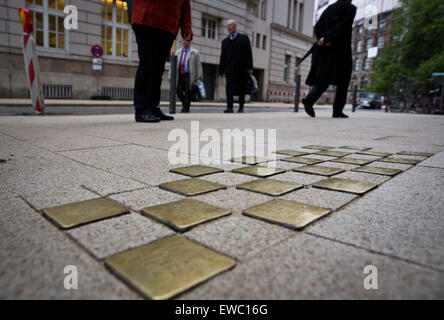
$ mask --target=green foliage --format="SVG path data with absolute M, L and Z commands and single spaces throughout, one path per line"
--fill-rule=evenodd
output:
M 394 11 L 392 33 L 393 39 L 392 43 L 382 50 L 374 65 L 374 72 L 370 77 L 371 83 L 368 90 L 386 94 L 393 91 L 393 85 L 397 78 L 399 72 L 422 81 L 429 77 L 434 72 L 444 72 L 444 0 L 400 0 L 401 7 Z

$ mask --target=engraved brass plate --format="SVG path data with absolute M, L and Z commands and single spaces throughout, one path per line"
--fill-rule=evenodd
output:
M 158 186 L 162 189 L 173 192 L 187 196 L 192 196 L 210 192 L 222 189 L 226 189 L 227 187 L 221 184 L 200 179 L 196 178 L 187 179 L 176 181 L 164 183 Z
M 364 166 L 352 170 L 352 171 L 368 173 L 381 175 L 390 176 L 394 176 L 402 172 L 402 170 L 397 169 L 385 168 L 368 166 Z
M 413 159 L 398 158 L 386 157 L 388 158 L 378 159 L 378 161 L 382 162 L 386 162 L 404 164 L 415 165 L 421 162 L 421 160 Z
M 244 164 L 253 165 L 270 161 L 270 159 L 262 157 L 252 156 L 242 156 L 244 157 L 240 157 L 231 159 L 232 162 L 236 162 Z
M 243 215 L 249 216 L 255 218 L 282 225 L 289 228 L 298 230 L 302 229 L 309 224 L 323 217 L 331 212 L 329 209 L 309 205 L 288 200 L 276 199 L 271 201 L 252 207 L 243 211 Z
M 303 185 L 289 182 L 285 181 L 281 181 L 272 179 L 260 179 L 241 184 L 236 186 L 237 189 L 241 189 L 249 191 L 254 192 L 260 193 L 272 196 L 278 196 L 303 188 Z
M 357 152 L 357 154 L 366 155 L 374 156 L 385 157 L 393 155 L 390 153 L 375 151 L 368 150 L 368 151 Z
M 366 165 L 376 160 L 364 159 L 360 159 L 345 157 L 334 159 L 329 161 L 333 162 L 342 163 L 356 165 Z
M 307 146 L 301 147 L 307 149 L 322 150 L 323 151 L 335 148 L 336 147 L 330 146 L 314 145 L 311 145 Z
M 300 167 L 293 169 L 294 170 L 292 171 L 305 173 L 318 175 L 325 176 L 330 176 L 338 174 L 343 172 L 346 170 L 336 168 L 321 166 L 313 165 L 311 166 L 306 166 Z
M 217 218 L 231 214 L 230 210 L 219 207 L 200 201 L 192 199 L 183 199 L 181 200 L 165 204 L 147 207 L 142 210 L 143 214 L 150 216 L 170 226 L 177 231 L 182 232 L 187 230 L 199 224 L 210 221 Z
M 365 193 L 377 187 L 377 185 L 372 183 L 358 181 L 354 180 L 337 178 L 329 178 L 324 180 L 323 180 L 313 184 L 313 187 L 335 191 L 339 191 L 356 194 L 360 195 Z
M 297 163 L 308 164 L 318 164 L 324 162 L 324 160 L 319 159 L 315 158 L 297 157 L 288 157 L 290 158 L 279 159 L 282 161 Z
M 207 166 L 201 165 L 193 165 L 191 166 L 171 169 L 170 172 L 176 173 L 192 177 L 197 177 L 211 174 L 216 173 L 223 172 L 224 170 Z
M 433 153 L 421 152 L 404 151 L 398 152 L 399 155 L 418 156 L 425 157 L 430 157 L 434 155 Z
M 343 157 L 351 154 L 351 152 L 332 151 L 331 151 L 323 151 L 315 153 L 317 155 L 327 156 L 332 157 Z
M 162 239 L 146 245 L 117 254 L 109 258 L 105 261 L 106 265 L 114 273 L 141 293 L 149 298 L 157 300 L 168 299 L 210 278 L 235 266 L 236 262 L 232 259 L 185 238 L 181 236 L 175 236 Z
M 128 209 L 119 204 L 104 198 L 98 198 L 60 206 L 44 209 L 43 214 L 61 228 L 66 229 L 75 227 L 89 223 L 113 217 L 127 213 L 129 213 Z
M 231 170 L 233 173 L 237 173 L 244 174 L 256 177 L 261 177 L 263 178 L 272 176 L 278 174 L 283 173 L 286 171 L 283 169 L 270 167 L 258 166 L 251 166 L 247 167 L 241 168 Z
M 355 150 L 360 151 L 364 151 L 369 150 L 372 148 L 364 147 L 348 146 L 343 146 L 338 148 L 344 149 Z
M 279 150 L 274 153 L 279 154 L 280 154 L 292 156 L 302 156 L 307 155 L 310 153 L 294 150 Z

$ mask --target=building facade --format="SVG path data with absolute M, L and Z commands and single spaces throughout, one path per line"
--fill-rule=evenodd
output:
M 0 2 L 0 98 L 20 98 L 29 97 L 24 69 L 21 40 L 22 28 L 18 15 L 18 7 L 29 7 L 34 24 L 34 35 L 38 48 L 42 82 L 44 86 L 44 93 L 47 98 L 60 98 L 89 99 L 93 96 L 109 96 L 115 99 L 131 99 L 134 79 L 138 61 L 135 37 L 128 20 L 126 2 L 118 0 L 5 0 Z M 296 71 L 295 64 L 312 45 L 314 1 L 308 0 L 191 0 L 194 38 L 192 46 L 200 51 L 208 100 L 225 101 L 225 80 L 217 75 L 222 40 L 228 35 L 225 26 L 229 18 L 237 21 L 239 32 L 247 34 L 252 44 L 254 61 L 254 73 L 260 85 L 260 92 L 253 98 L 259 100 L 293 100 L 289 98 L 294 91 L 296 72 L 300 72 L 304 80 L 308 72 L 310 64 L 309 59 Z M 68 5 L 74 5 L 78 11 L 78 29 L 65 30 L 63 22 L 65 15 L 63 8 Z M 100 44 L 104 49 L 102 69 L 98 71 L 92 69 L 91 45 Z M 170 67 L 168 62 L 162 84 L 162 98 L 167 100 L 169 91 L 168 71 Z M 302 93 L 309 89 L 303 84 Z M 180 35 L 176 41 L 178 49 L 180 42 Z

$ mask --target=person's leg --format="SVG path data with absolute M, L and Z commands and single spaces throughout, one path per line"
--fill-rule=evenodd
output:
M 231 80 L 228 76 L 226 79 L 226 87 L 227 105 L 227 109 L 223 112 L 228 113 L 234 112 L 233 111 L 233 107 L 234 99 L 233 94 L 231 91 L 231 83 L 230 85 Z
M 184 83 L 185 89 L 184 94 L 185 92 L 184 101 L 184 107 L 187 112 L 190 110 L 191 100 L 191 93 L 192 93 L 190 89 L 190 75 L 189 73 L 184 75 Z
M 152 116 L 147 103 L 147 88 L 149 87 L 150 79 L 154 69 L 153 60 L 154 51 L 150 50 L 150 44 L 153 38 L 153 34 L 150 29 L 139 25 L 134 25 L 133 29 L 135 33 L 138 46 L 139 64 L 136 72 L 134 88 L 134 99 L 135 115 L 136 121 L 141 120 L 151 121 L 155 122 L 160 120 L 156 117 Z
M 176 92 L 181 102 L 183 107 L 185 106 L 185 93 L 184 91 L 185 87 L 184 82 L 184 78 L 182 74 L 178 75 L 179 79 L 178 80 L 177 88 Z
M 158 29 L 154 29 L 154 39 L 150 44 L 150 48 L 154 53 L 152 58 L 153 68 L 153 72 L 150 78 L 148 85 L 147 103 L 149 108 L 153 114 L 163 120 L 173 120 L 173 117 L 163 114 L 159 107 L 161 92 L 162 77 L 165 69 L 165 63 L 170 53 L 171 47 L 175 37 L 171 33 Z
M 315 117 L 315 113 L 313 107 L 315 103 L 327 89 L 328 88 L 328 84 L 323 84 L 321 85 L 316 85 L 312 87 L 308 95 L 304 98 L 302 100 L 306 113 L 312 117 Z
M 245 96 L 244 94 L 240 94 L 239 97 L 239 108 L 238 112 L 240 113 L 244 112 L 243 111 L 245 100 Z
M 344 118 L 348 117 L 343 112 L 344 107 L 346 102 L 347 96 L 348 91 L 349 81 L 343 81 L 345 82 L 339 84 L 336 89 L 335 102 L 334 100 L 333 109 L 333 117 L 340 117 Z

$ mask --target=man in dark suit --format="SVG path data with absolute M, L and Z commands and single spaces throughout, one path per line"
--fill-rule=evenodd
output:
M 241 34 L 236 31 L 236 22 L 233 20 L 228 20 L 227 25 L 229 36 L 222 41 L 222 51 L 219 66 L 219 75 L 225 75 L 226 81 L 227 109 L 223 112 L 228 113 L 233 113 L 234 94 L 239 96 L 239 108 L 238 112 L 243 112 L 245 97 L 249 74 L 253 71 L 253 64 L 252 51 L 250 41 L 247 35 Z
M 307 85 L 313 86 L 310 92 L 302 101 L 304 105 L 306 113 L 315 118 L 315 113 L 313 109 L 314 104 L 330 85 L 336 85 L 336 94 L 333 106 L 333 118 L 349 118 L 343 112 L 347 96 L 347 92 L 351 77 L 352 67 L 352 51 L 351 47 L 352 29 L 353 22 L 356 14 L 356 7 L 351 4 L 352 0 L 338 0 L 337 2 L 329 6 L 323 13 L 315 26 L 315 33 L 318 40 L 317 48 L 314 53 L 312 66 L 306 81 Z

